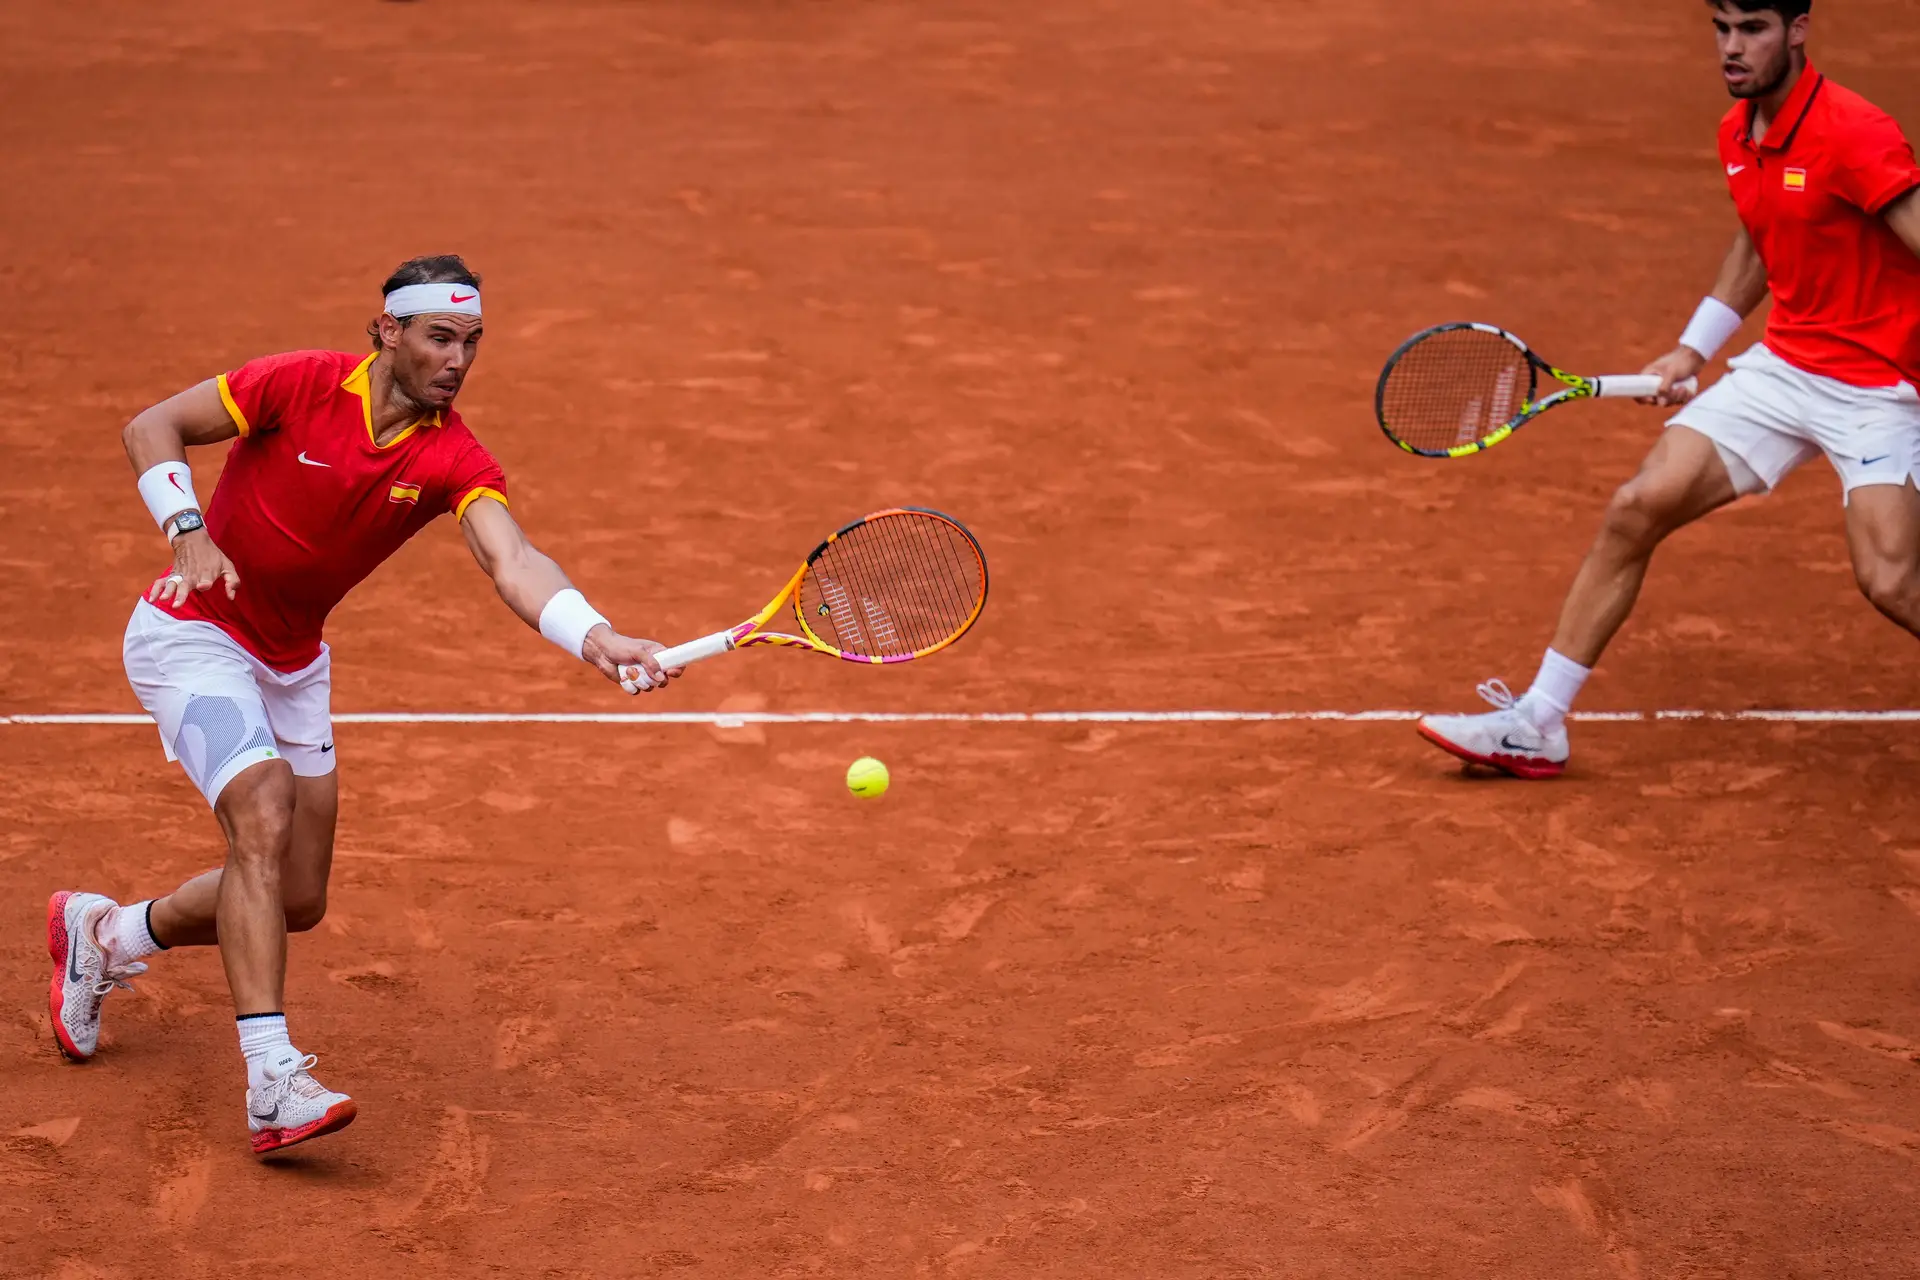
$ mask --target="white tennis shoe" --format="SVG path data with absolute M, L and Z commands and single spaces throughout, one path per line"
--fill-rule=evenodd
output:
M 1571 751 L 1564 725 L 1547 734 L 1538 728 L 1518 707 L 1517 700 L 1502 680 L 1494 679 L 1477 686 L 1477 693 L 1497 710 L 1477 715 L 1423 716 L 1418 725 L 1419 735 L 1462 760 L 1490 767 L 1523 779 L 1553 778 L 1563 773 Z
M 58 891 L 49 898 L 47 914 L 48 953 L 54 965 L 49 992 L 49 1017 L 54 1036 L 61 1052 L 74 1061 L 87 1061 L 97 1051 L 102 1001 L 116 988 L 132 990 L 130 978 L 146 971 L 145 963 L 113 964 L 107 948 L 96 939 L 94 930 L 104 915 L 118 904 L 103 895 L 73 891 Z
M 289 1046 L 277 1051 L 264 1069 L 268 1082 L 259 1090 L 247 1090 L 247 1113 L 253 1153 L 267 1154 L 346 1127 L 357 1116 L 356 1104 L 349 1096 L 325 1089 L 308 1073 L 318 1060 Z

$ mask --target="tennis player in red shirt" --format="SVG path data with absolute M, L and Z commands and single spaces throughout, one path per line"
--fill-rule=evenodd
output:
M 383 312 L 369 327 L 371 355 L 305 350 L 257 359 L 138 414 L 123 434 L 141 494 L 173 545 L 174 566 L 136 605 L 125 636 L 124 663 L 135 693 L 157 722 L 168 760 L 178 760 L 212 807 L 228 842 L 226 862 L 161 897 L 123 906 L 100 894 L 62 890 L 49 900 L 50 1012 L 59 1048 L 76 1061 L 93 1056 L 103 997 L 145 969 L 144 958 L 175 945 L 219 945 L 227 974 L 248 1074 L 247 1120 L 254 1152 L 273 1151 L 346 1126 L 356 1114 L 351 1097 L 322 1087 L 309 1072 L 316 1060 L 292 1046 L 283 1009 L 287 932 L 312 929 L 324 915 L 338 798 L 330 708 L 330 659 L 321 631 L 330 609 L 410 537 L 443 514 L 451 514 L 506 605 L 543 635 L 633 693 L 662 686 L 667 678 L 650 656 L 662 646 L 616 633 L 510 516 L 503 470 L 452 409 L 483 336 L 479 278 L 452 255 L 410 260 L 385 281 Z M 186 448 L 236 440 L 204 515 L 193 493 Z
M 1737 101 L 1720 123 L 1719 154 L 1741 224 L 1713 287 L 1672 351 L 1646 368 L 1662 377 L 1661 403 L 1684 404 L 1637 474 L 1617 491 L 1561 611 L 1558 627 L 1532 687 L 1517 701 L 1498 679 L 1479 687 L 1494 713 L 1423 718 L 1421 735 L 1458 757 L 1531 779 L 1559 775 L 1570 755 L 1564 720 L 1587 675 L 1633 607 L 1652 554 L 1666 535 L 1745 495 L 1767 493 L 1800 464 L 1823 453 L 1841 477 L 1852 566 L 1861 591 L 1886 617 L 1920 636 L 1920 326 L 1920 167 L 1896 121 L 1816 70 L 1806 59 L 1811 0 L 1719 0 L 1710 4 L 1726 86 Z M 1730 360 L 1728 374 L 1689 403 L 1683 384 L 1697 373 L 1771 291 L 1774 303 L 1762 342 Z

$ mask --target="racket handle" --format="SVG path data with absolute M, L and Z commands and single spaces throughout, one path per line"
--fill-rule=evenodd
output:
M 690 663 L 728 652 L 735 647 L 730 631 L 721 631 L 654 654 L 655 662 L 663 669 L 681 668 Z
M 1597 398 L 1640 398 L 1651 397 L 1659 392 L 1663 380 L 1657 375 L 1610 375 L 1595 379 Z M 1676 389 L 1683 389 L 1690 395 L 1697 390 L 1697 379 L 1690 378 L 1676 385 Z

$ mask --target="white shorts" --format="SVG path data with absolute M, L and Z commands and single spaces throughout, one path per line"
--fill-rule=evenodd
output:
M 1822 452 L 1842 479 L 1844 495 L 1862 486 L 1907 484 L 1920 468 L 1920 396 L 1909 382 L 1881 388 L 1862 388 L 1798 369 L 1759 343 L 1729 361 L 1729 373 L 1686 405 L 1667 423 L 1697 430 L 1746 465 L 1750 475 L 1731 467 L 1741 493 L 1771 491 L 1790 471 Z
M 298 673 L 281 673 L 264 665 L 217 626 L 203 621 L 178 620 L 142 599 L 135 607 L 126 632 L 123 651 L 127 677 L 142 705 L 156 720 L 168 761 L 178 760 L 211 806 L 234 776 L 266 759 L 285 758 L 297 776 L 321 777 L 335 770 L 330 712 L 330 654 L 323 644 L 320 657 Z

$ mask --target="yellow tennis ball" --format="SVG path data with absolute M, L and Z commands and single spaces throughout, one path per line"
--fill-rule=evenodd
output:
M 847 788 L 854 796 L 876 798 L 885 794 L 890 784 L 890 774 L 885 764 L 873 757 L 860 757 L 849 766 L 846 777 Z

